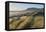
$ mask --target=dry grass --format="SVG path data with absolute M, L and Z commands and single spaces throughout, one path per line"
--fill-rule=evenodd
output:
M 34 21 L 34 25 L 32 27 L 38 28 L 43 27 L 44 23 L 44 17 L 42 16 L 36 16 Z
M 24 28 L 27 24 L 30 24 L 30 26 L 32 22 L 33 24 L 32 27 L 37 28 L 43 27 L 44 23 L 44 17 L 42 16 L 36 16 L 34 19 L 34 21 L 32 21 L 32 16 L 22 16 L 22 18 L 21 16 L 19 20 L 17 20 L 13 19 L 9 25 L 10 27 L 8 28 L 13 29 L 20 29 Z M 33 22 L 34 22 L 35 23 L 33 23 Z

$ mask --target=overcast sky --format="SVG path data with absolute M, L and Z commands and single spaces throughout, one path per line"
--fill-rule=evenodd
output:
M 44 6 L 45 5 L 37 4 L 30 4 L 18 3 L 11 3 L 9 4 L 10 6 L 9 5 L 10 11 L 18 11 L 25 10 L 25 9 L 34 7 L 35 8 L 43 8 Z

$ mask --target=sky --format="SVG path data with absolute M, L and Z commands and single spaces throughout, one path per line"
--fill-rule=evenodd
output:
M 9 7 L 10 11 L 20 11 L 25 10 L 25 9 L 34 7 L 35 8 L 43 8 L 44 6 L 45 5 L 37 4 L 30 4 L 18 3 L 11 3 L 9 4 L 10 6 Z

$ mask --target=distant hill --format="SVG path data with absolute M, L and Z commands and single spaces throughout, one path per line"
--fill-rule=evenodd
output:
M 21 16 L 26 15 L 30 15 L 35 12 L 36 12 L 41 15 L 45 13 L 43 8 L 27 8 L 26 10 L 15 12 L 17 11 L 10 11 L 10 17 L 14 16 L 12 17 L 17 16 Z
M 43 8 L 28 8 L 24 11 L 38 11 L 42 12 L 43 10 Z

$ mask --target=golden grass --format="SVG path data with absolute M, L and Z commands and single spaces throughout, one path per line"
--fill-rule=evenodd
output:
M 31 22 L 32 17 L 30 16 L 29 16 L 25 19 L 26 20 L 22 22 L 16 29 L 20 29 L 24 28 L 25 25 L 26 27 L 26 24 Z
M 31 24 L 32 22 L 33 24 L 32 27 L 38 28 L 43 27 L 44 23 L 44 17 L 42 16 L 36 16 L 34 19 L 34 21 L 32 21 L 32 16 L 22 16 L 22 18 L 21 16 L 19 20 L 13 19 L 9 25 L 9 28 L 12 29 L 22 29 L 23 28 L 28 24 L 32 25 Z M 33 22 L 34 22 L 35 23 L 33 23 Z
M 22 22 L 28 17 L 26 16 L 24 16 L 20 18 L 21 19 L 16 21 L 16 19 L 13 19 L 9 25 L 10 27 L 9 26 L 10 30 L 12 27 L 14 29 Z
M 42 16 L 36 16 L 34 21 L 34 25 L 32 27 L 38 28 L 43 27 L 44 23 L 44 17 Z

